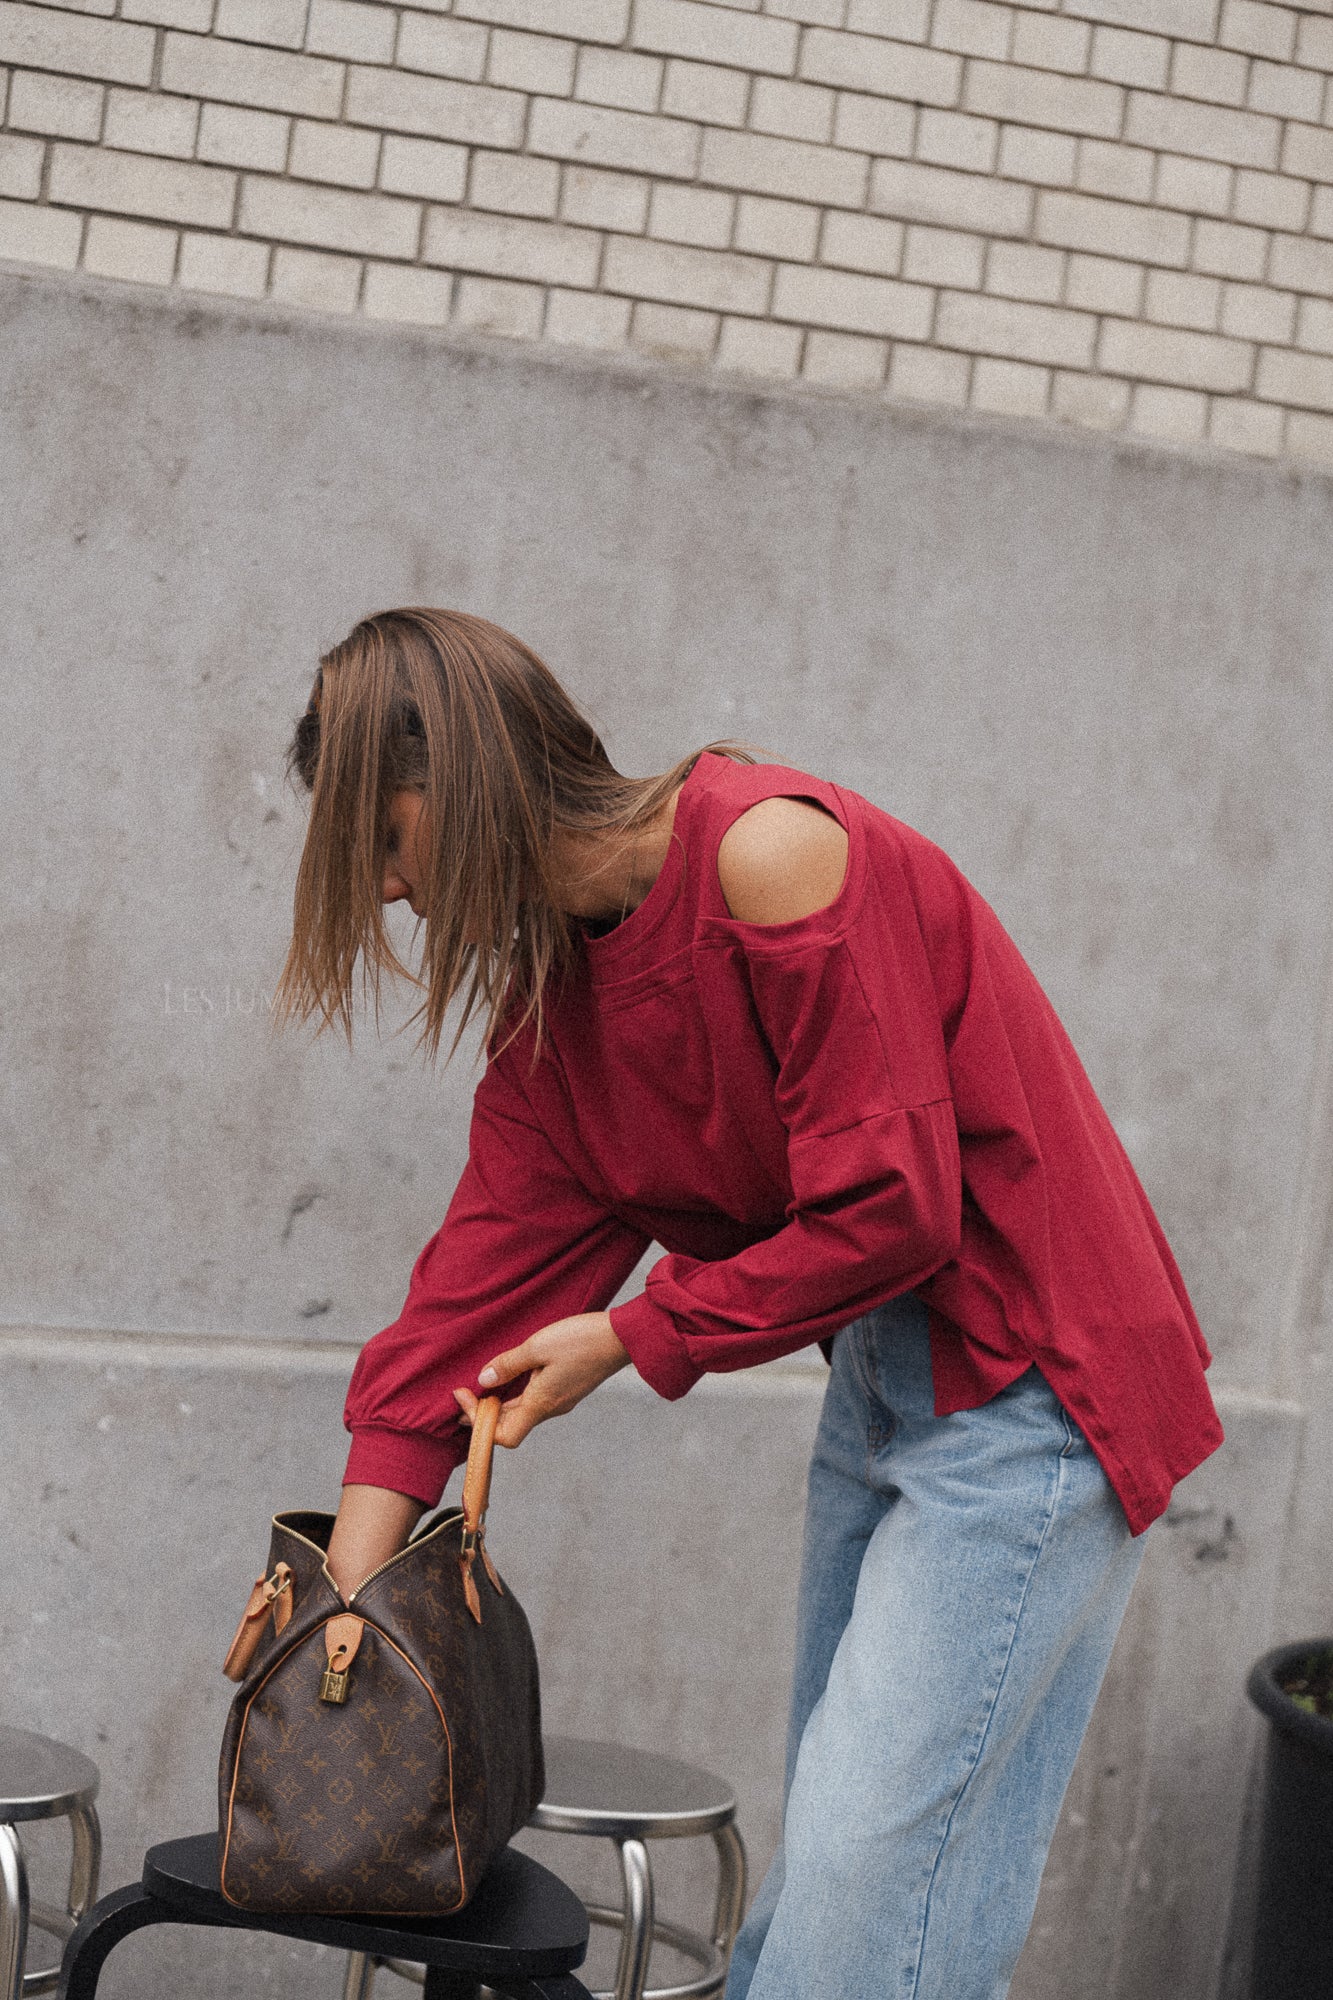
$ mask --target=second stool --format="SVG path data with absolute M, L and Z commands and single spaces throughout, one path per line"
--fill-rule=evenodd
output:
M 746 1856 L 735 1822 L 736 1802 L 732 1788 L 719 1778 L 673 1759 L 611 1743 L 553 1736 L 545 1739 L 546 1789 L 530 1823 L 534 1828 L 609 1839 L 617 1850 L 624 1887 L 623 1909 L 588 1906 L 590 1920 L 622 1931 L 615 1990 L 593 2000 L 711 2000 L 723 1992 L 731 1952 L 746 1900 Z M 718 1878 L 711 1938 L 656 1917 L 648 1841 L 710 1835 L 717 1850 Z M 700 1967 L 694 1979 L 671 1986 L 647 1988 L 649 1958 L 656 1938 Z
M 746 1901 L 746 1855 L 735 1821 L 736 1803 L 733 1791 L 723 1780 L 676 1760 L 610 1743 L 548 1735 L 544 1740 L 546 1792 L 530 1823 L 535 1829 L 606 1838 L 616 1847 L 624 1888 L 623 1908 L 587 1905 L 588 1919 L 622 1933 L 615 1988 L 592 1996 L 592 2000 L 713 2000 L 723 1992 L 731 1953 Z M 710 1835 L 717 1850 L 718 1877 L 711 1937 L 656 1917 L 649 1840 Z M 398 1958 L 350 1954 L 342 2000 L 370 2000 L 375 1972 L 381 1966 L 420 1984 L 421 1969 Z M 700 1967 L 695 1977 L 680 1984 L 647 1989 L 648 1962 L 656 1939 Z
M 52 1991 L 58 1982 L 58 1965 L 24 1974 L 24 1958 L 29 1926 L 65 1942 L 96 1896 L 101 1844 L 94 1802 L 100 1782 L 97 1767 L 83 1754 L 51 1739 L 20 1729 L 0 1726 L 0 2000 L 18 2000 Z M 30 1901 L 25 1859 L 17 1828 L 19 1824 L 60 1817 L 70 1819 L 73 1847 L 68 1892 L 64 1909 Z

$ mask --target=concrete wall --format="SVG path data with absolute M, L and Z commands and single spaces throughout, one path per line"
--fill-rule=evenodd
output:
M 654 770 L 706 737 L 732 731 L 859 789 L 943 842 L 996 904 L 1056 999 L 1165 1220 L 1213 1343 L 1231 1445 L 1186 1486 L 1154 1543 L 1067 1808 L 1017 1993 L 1024 2000 L 1210 2000 L 1240 1976 L 1227 1932 L 1253 1736 L 1240 1689 L 1246 1662 L 1276 1636 L 1333 1623 L 1328 1580 L 1330 1008 L 1332 491 L 1323 477 L 652 370 L 237 307 L 199 311 L 151 292 L 11 277 L 0 292 L 0 447 L 11 526 L 2 573 L 6 673 L 5 901 L 0 1446 L 10 1530 L 8 1719 L 83 1743 L 105 1767 L 110 1881 L 128 1876 L 146 1839 L 205 1824 L 225 1689 L 214 1669 L 278 1505 L 333 1498 L 340 1469 L 339 1396 L 356 1344 L 396 1312 L 413 1254 L 437 1221 L 462 1157 L 470 1058 L 432 1078 L 400 1036 L 344 1050 L 270 1035 L 263 1010 L 281 954 L 302 810 L 281 784 L 282 748 L 318 651 L 365 609 L 406 600 L 466 604 L 522 632 L 587 701 L 625 769 Z M 542 1643 L 550 1725 L 691 1753 L 736 1777 L 757 1862 L 773 1840 L 800 1486 L 820 1371 L 800 1361 L 665 1405 L 623 1380 L 501 1466 L 496 1542 Z M 310 1955 L 251 1952 L 245 1976 L 269 1991 L 330 1992 L 337 1972 Z M 186 1945 L 142 1941 L 121 1982 L 166 1995 Z M 188 1946 L 195 1990 L 224 1991 L 235 1959 Z
M 1333 30 L 1327 0 L 792 0 L 85 0 L 0 0 L 0 257 L 202 294 L 275 298 L 321 310 L 658 356 L 760 379 L 800 379 L 863 393 L 1333 464 Z

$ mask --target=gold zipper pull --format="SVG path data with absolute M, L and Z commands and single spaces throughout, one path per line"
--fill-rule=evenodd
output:
M 275 1633 L 280 1635 L 291 1618 L 294 1606 L 293 1572 L 285 1562 L 279 1562 L 276 1566 L 272 1577 L 264 1584 L 266 1602 L 271 1606 Z

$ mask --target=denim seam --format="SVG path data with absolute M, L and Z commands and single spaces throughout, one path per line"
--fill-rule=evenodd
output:
M 1057 1457 L 1045 1518 L 1025 1576 L 1005 1655 L 977 1746 L 949 1809 L 926 1886 L 914 1967 L 906 2000 L 915 2000 L 919 1993 L 922 1964 L 929 1922 L 932 1893 L 956 1814 L 968 1790 L 983 1755 L 997 1708 L 1005 1686 L 1023 1614 L 1032 1586 L 1033 1579 L 1058 1509 L 1060 1490 L 1064 1483 L 1064 1452 Z
M 867 1313 L 852 1325 L 860 1330 L 860 1337 L 851 1344 L 852 1369 L 867 1406 L 865 1453 L 863 1468 L 864 1483 L 872 1490 L 878 1490 L 874 1476 L 874 1463 L 879 1454 L 890 1444 L 900 1428 L 901 1419 L 885 1400 L 879 1384 L 878 1371 L 873 1362 L 869 1327 L 873 1315 Z
M 842 1337 L 848 1341 L 850 1366 L 858 1387 L 867 1404 L 880 1400 L 870 1380 L 869 1358 L 865 1328 L 868 1315 L 861 1315 L 842 1330 Z

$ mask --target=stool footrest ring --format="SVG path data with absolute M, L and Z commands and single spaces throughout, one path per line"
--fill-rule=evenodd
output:
M 654 1919 L 652 1940 L 678 1952 L 700 1967 L 700 1974 L 694 1979 L 681 1983 L 645 1989 L 644 2000 L 711 2000 L 723 1991 L 728 1961 L 716 1944 L 690 1929 L 663 1919 Z M 620 1931 L 624 1928 L 625 1912 L 613 1906 L 585 1904 L 590 1922 Z M 615 2000 L 614 1992 L 593 1994 L 593 2000 Z

